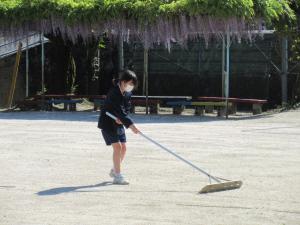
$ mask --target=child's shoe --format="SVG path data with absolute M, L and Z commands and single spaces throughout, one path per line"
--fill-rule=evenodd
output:
M 126 181 L 124 177 L 120 174 L 115 174 L 114 181 L 113 179 L 113 184 L 123 185 L 127 185 L 130 183 Z

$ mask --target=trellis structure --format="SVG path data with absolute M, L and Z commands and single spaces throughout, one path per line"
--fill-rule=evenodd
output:
M 230 41 L 234 39 L 239 41 L 243 38 L 251 40 L 256 35 L 261 34 L 265 27 L 273 21 L 283 18 L 292 20 L 295 16 L 289 5 L 288 0 L 205 0 L 0 0 L 0 36 L 15 37 L 23 36 L 32 31 L 44 34 L 50 33 L 54 34 L 59 33 L 75 42 L 79 36 L 85 40 L 92 36 L 98 36 L 105 33 L 112 38 L 117 38 L 128 42 L 133 39 L 137 39 L 142 42 L 146 50 L 154 43 L 160 43 L 170 50 L 172 41 L 176 41 L 183 46 L 188 40 L 201 37 L 208 43 L 212 35 L 226 40 L 227 51 L 226 72 L 226 97 L 229 96 L 228 80 L 229 76 L 229 51 Z M 144 75 L 147 76 L 147 70 Z
M 130 41 L 130 38 L 138 38 L 146 47 L 150 47 L 152 43 L 163 43 L 168 49 L 172 40 L 176 41 L 183 44 L 189 39 L 203 37 L 208 43 L 210 36 L 226 36 L 226 32 L 238 40 L 242 38 L 251 38 L 254 33 L 251 31 L 262 30 L 265 24 L 283 17 L 294 18 L 293 11 L 290 9 L 288 0 L 208 0 L 1 0 L 0 5 L 0 36 L 11 36 L 16 37 L 23 36 L 30 31 L 36 31 L 44 33 L 55 33 L 59 32 L 74 41 L 80 36 L 85 39 L 93 35 L 101 34 L 104 32 L 112 36 L 122 36 L 125 41 Z

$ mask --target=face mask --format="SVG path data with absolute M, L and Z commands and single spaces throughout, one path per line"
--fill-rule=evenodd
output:
M 126 85 L 125 90 L 127 92 L 131 92 L 134 88 L 134 86 L 132 85 Z

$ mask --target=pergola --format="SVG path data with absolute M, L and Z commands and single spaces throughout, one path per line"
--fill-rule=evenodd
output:
M 223 42 L 223 65 L 222 72 L 225 76 L 224 81 L 226 100 L 229 96 L 229 51 L 231 41 L 251 40 L 258 35 L 262 35 L 273 20 L 278 20 L 283 17 L 288 18 L 294 18 L 294 13 L 290 8 L 287 0 L 225 0 L 221 1 L 215 0 L 93 0 L 48 0 L 40 1 L 18 0 L 3 0 L 0 4 L 0 36 L 13 38 L 26 35 L 32 31 L 44 34 L 50 33 L 54 34 L 58 32 L 74 42 L 80 37 L 85 40 L 92 36 L 98 36 L 106 33 L 110 38 L 119 39 L 120 47 L 124 41 L 129 42 L 133 40 L 139 40 L 144 46 L 144 78 L 148 78 L 147 59 L 147 51 L 155 43 L 163 44 L 170 52 L 172 40 L 182 45 L 186 44 L 188 40 L 203 38 L 208 46 L 211 37 L 220 38 Z M 148 96 L 148 88 L 146 83 L 146 96 Z

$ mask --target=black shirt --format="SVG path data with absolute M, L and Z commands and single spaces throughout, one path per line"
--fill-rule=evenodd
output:
M 124 94 L 122 94 L 120 89 L 118 83 L 115 82 L 114 85 L 109 91 L 106 97 L 103 107 L 102 107 L 98 123 L 98 128 L 102 129 L 108 132 L 111 132 L 116 133 L 118 127 L 122 127 L 124 125 L 126 128 L 133 124 L 133 123 L 132 119 L 128 116 L 131 106 L 130 100 L 132 93 L 130 92 L 124 92 Z M 114 120 L 104 113 L 108 112 L 120 119 L 123 124 L 123 125 L 122 125 L 117 124 Z

